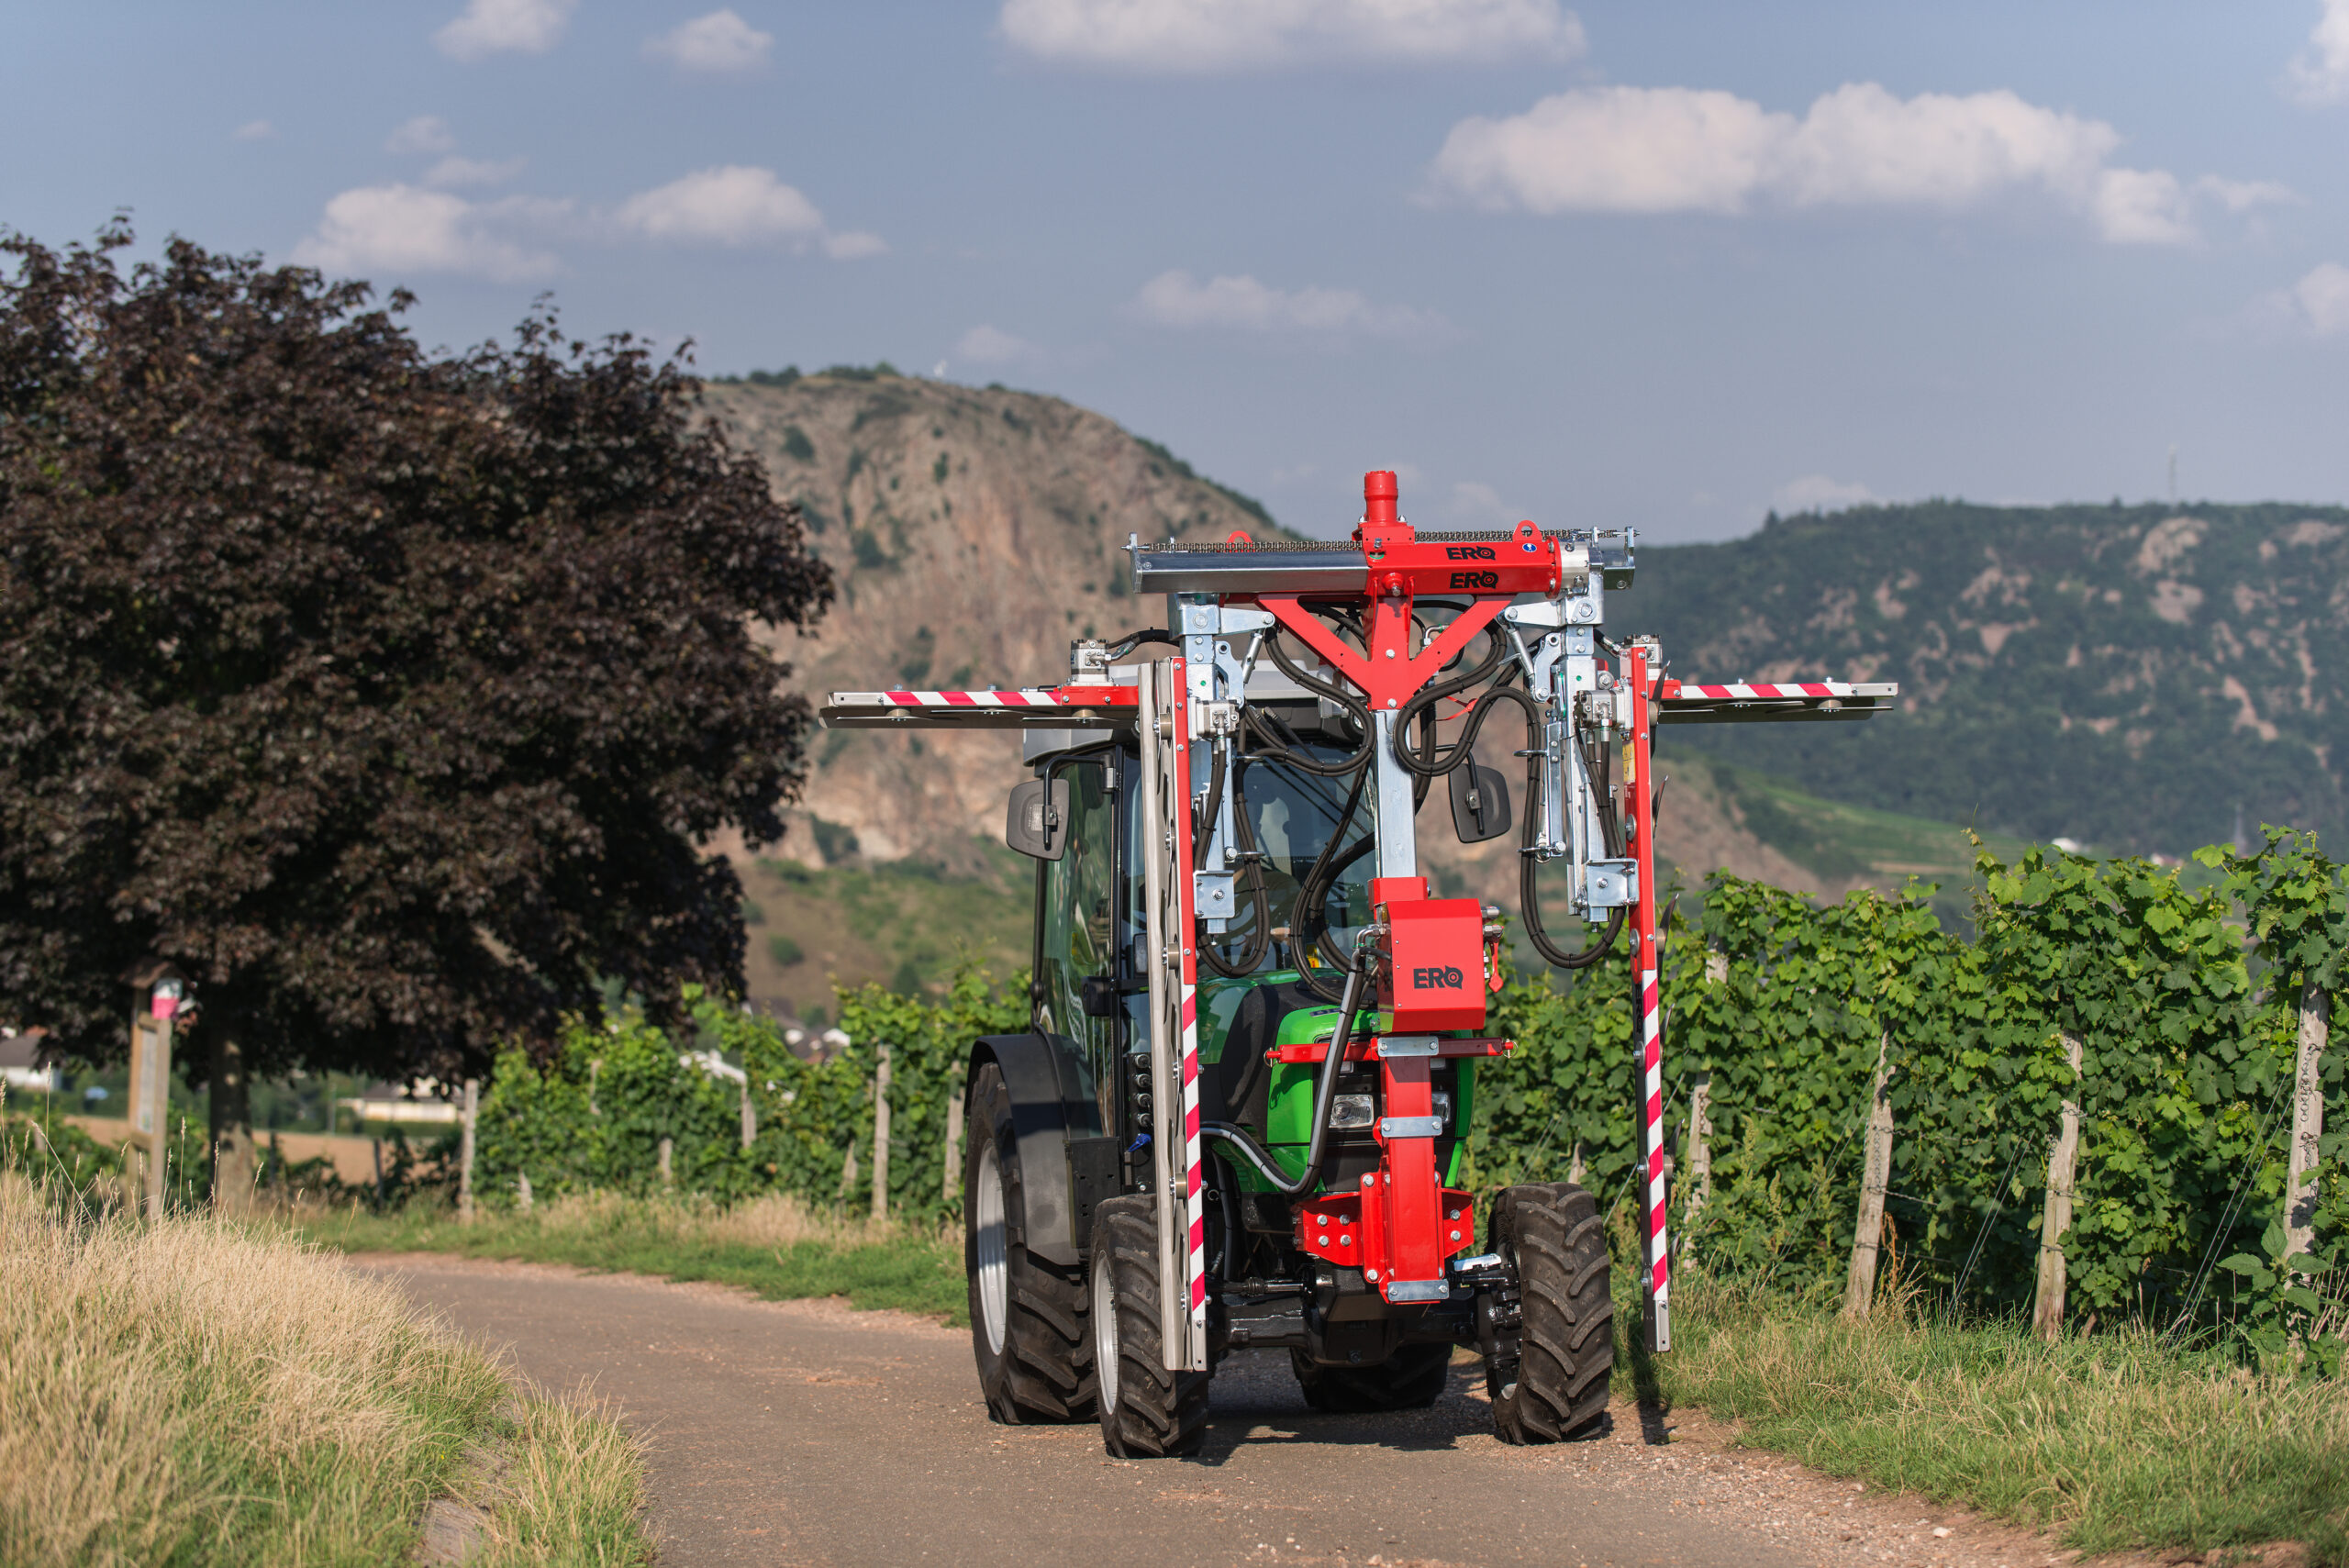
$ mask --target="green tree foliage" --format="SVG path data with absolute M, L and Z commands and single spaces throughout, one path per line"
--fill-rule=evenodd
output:
M 674 1184 L 729 1202 L 764 1192 L 785 1192 L 821 1207 L 841 1202 L 859 1211 L 870 1205 L 879 1046 L 889 1045 L 891 1129 L 888 1209 L 898 1216 L 931 1222 L 959 1207 L 959 1173 L 950 1199 L 943 1166 L 949 1104 L 960 1088 L 973 1042 L 985 1035 L 1023 1030 L 1028 1021 L 1024 974 L 998 992 L 979 971 L 964 968 L 934 1003 L 871 985 L 841 994 L 841 1026 L 852 1043 L 826 1061 L 808 1060 L 793 1051 L 773 1021 L 690 990 L 685 997 L 694 1032 L 675 1039 L 638 1014 L 566 1024 L 556 1053 L 541 1065 L 518 1049 L 503 1054 L 481 1106 L 477 1137 L 477 1185 L 487 1202 L 510 1202 L 526 1174 L 535 1195 L 600 1190 L 645 1193 L 660 1187 L 658 1144 L 670 1139 Z M 740 1142 L 741 1086 L 711 1069 L 695 1051 L 715 1051 L 745 1071 L 757 1129 L 748 1150 Z M 842 1183 L 852 1150 L 855 1179 Z
M 240 1041 L 255 1073 L 322 1066 L 400 1077 L 485 1061 L 497 1040 L 551 1042 L 560 1017 L 594 1007 L 603 981 L 674 999 L 682 982 L 738 990 L 743 941 L 735 874 L 702 845 L 729 828 L 755 843 L 779 838 L 811 718 L 751 624 L 803 627 L 828 604 L 831 582 L 760 468 L 695 416 L 696 383 L 624 337 L 593 347 L 566 339 L 544 313 L 499 343 L 455 356 L 427 354 L 367 287 L 171 242 L 160 262 L 118 268 L 127 228 L 59 253 L 20 236 L 0 239 L 16 272 L 0 280 L 0 989 L 13 1016 L 89 1059 L 120 1051 L 125 968 L 151 952 L 173 958 L 198 982 L 198 1044 Z

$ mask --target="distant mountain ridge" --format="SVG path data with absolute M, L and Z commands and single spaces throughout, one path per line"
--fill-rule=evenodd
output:
M 2177 853 L 2267 821 L 2337 831 L 2343 824 L 2343 769 L 2349 756 L 2349 509 L 2287 504 L 1998 508 L 1937 501 L 1774 519 L 1753 536 L 1723 544 L 1643 549 L 1626 627 L 1661 635 L 1676 674 L 1710 680 L 1822 674 L 1900 682 L 1903 712 L 1860 726 L 1753 726 L 1677 731 L 1670 740 L 1792 778 L 1823 797 L 2042 838 L 2063 835 L 2112 849 Z
M 1658 756 L 1667 786 L 1659 847 L 1691 884 L 1717 866 L 1829 895 L 1921 870 L 1949 885 L 1966 861 L 1960 830 L 1831 819 L 1706 764 L 1709 757 L 1776 775 L 1824 800 L 2039 840 L 2063 834 L 2104 848 L 2180 851 L 2266 819 L 2338 828 L 2349 716 L 2349 510 L 2294 506 L 1995 508 L 1938 503 L 1774 519 L 1755 535 L 1722 545 L 1641 547 L 1635 586 L 1609 598 L 1610 627 L 1661 635 L 1675 674 L 1717 679 L 1821 674 L 1900 681 L 1902 711 L 1862 725 L 1697 727 L 1665 732 Z M 801 691 L 1049 683 L 1063 674 L 1069 639 L 1163 624 L 1163 604 L 1132 595 L 1125 539 L 1286 535 L 1261 506 L 1103 417 L 1050 396 L 856 370 L 706 385 L 706 408 L 807 514 L 811 546 L 840 573 L 841 598 L 811 635 L 776 639 Z M 1025 868 L 998 847 L 1006 791 L 1019 773 L 1018 737 L 1005 732 L 911 735 L 846 731 L 816 736 L 808 787 L 778 859 L 737 855 L 751 897 L 772 922 L 752 931 L 751 995 L 771 1004 L 819 1005 L 828 979 L 932 977 L 960 942 L 1005 969 L 1025 953 Z M 1459 847 L 1431 806 L 1421 844 L 1441 888 L 1515 903 L 1514 839 Z M 923 876 L 989 895 L 924 893 Z

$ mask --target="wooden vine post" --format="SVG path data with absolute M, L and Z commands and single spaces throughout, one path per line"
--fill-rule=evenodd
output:
M 875 1221 L 885 1220 L 887 1213 L 890 1111 L 888 1097 L 891 1079 L 891 1050 L 885 1041 L 876 1045 L 877 1065 L 874 1084 L 874 1110 L 871 1218 Z
M 459 1169 L 458 1211 L 460 1225 L 472 1225 L 474 1219 L 473 1173 L 476 1147 L 476 1128 L 479 1084 L 477 1079 L 468 1078 L 463 1082 Z
M 746 1053 L 740 1106 L 740 1134 L 741 1150 L 748 1151 L 753 1147 L 757 1130 L 757 1120 L 751 1090 L 749 1062 Z
M 963 1117 L 964 1088 L 959 1084 L 951 1091 L 948 1098 L 945 1130 L 942 1188 L 942 1200 L 950 1208 L 957 1198 L 960 1183 L 960 1140 Z
M 1698 1220 L 1708 1206 L 1711 1194 L 1710 1139 L 1713 1129 L 1710 1120 L 1710 1071 L 1699 1070 L 1692 1074 L 1688 1125 L 1688 1167 L 1686 1180 L 1681 1248 L 1684 1253 L 1693 1253 Z M 1705 973 L 1708 984 L 1726 984 L 1729 969 L 1727 954 L 1709 951 L 1705 956 Z M 1577 1183 L 1582 1161 L 1580 1142 L 1574 1148 Z
M 2083 1066 L 2083 1043 L 2078 1037 L 2067 1034 L 2063 1039 L 2075 1086 L 2062 1102 L 2059 1134 L 2050 1157 L 2034 1306 L 2033 1330 L 2052 1342 L 2060 1337 L 2065 1307 L 2066 1279 L 2062 1237 L 2071 1225 L 2079 1138 L 2080 1113 L 2077 1084 Z
M 1686 1185 L 1683 1250 L 1687 1251 L 1694 1238 L 1694 1224 L 1709 1202 L 1711 1180 L 1709 1141 L 1712 1127 L 1709 1118 L 1710 1089 L 1709 1071 L 1695 1072 L 1690 1095 L 1688 1145 L 1688 1169 Z
M 2324 1106 L 2320 1067 L 2329 1040 L 2329 996 L 2324 988 L 2312 980 L 2304 984 L 2299 1006 L 2293 1114 L 2285 1214 L 2287 1259 L 2307 1252 L 2312 1247 L 2315 1212 L 2319 1195 L 2318 1170 Z
M 1870 1310 L 1878 1263 L 1887 1191 L 1891 1165 L 1895 1129 L 1888 1090 L 1890 1066 L 1888 1033 L 1880 1034 L 1879 1055 L 1873 1077 L 1870 1115 L 1866 1129 L 1864 1173 L 1842 1315 L 1853 1318 L 1865 1318 Z

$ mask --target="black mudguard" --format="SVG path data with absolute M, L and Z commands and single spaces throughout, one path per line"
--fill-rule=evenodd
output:
M 1084 1261 L 1074 1231 L 1074 1214 L 1067 1146 L 1069 1135 L 1055 1052 L 1042 1034 L 985 1037 L 974 1044 L 971 1071 L 991 1059 L 998 1065 L 1010 1096 L 1019 1151 L 1019 1181 L 1007 1192 L 1009 1238 L 1043 1262 L 1072 1268 Z

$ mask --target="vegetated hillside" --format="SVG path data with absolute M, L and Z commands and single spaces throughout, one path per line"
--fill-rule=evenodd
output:
M 1180 460 L 1102 417 L 1051 396 L 854 370 L 706 385 L 707 409 L 766 465 L 775 490 L 804 507 L 814 550 L 839 573 L 840 598 L 812 636 L 777 639 L 796 686 L 818 701 L 826 691 L 1056 684 L 1065 677 L 1070 639 L 1163 625 L 1163 601 L 1134 596 L 1124 547 L 1130 532 L 1150 539 L 1280 535 L 1260 505 L 1197 475 Z M 767 924 L 751 929 L 750 994 L 769 1006 L 829 1005 L 829 980 L 929 981 L 953 962 L 958 942 L 1003 969 L 1009 954 L 1025 961 L 1029 864 L 999 848 L 1006 795 L 1020 774 L 1018 734 L 834 731 L 815 736 L 809 785 L 784 846 L 734 858 Z
M 1128 536 L 1223 539 L 1237 528 L 1262 539 L 1283 532 L 1257 504 L 1198 476 L 1163 449 L 1058 398 L 855 370 L 707 385 L 707 406 L 807 512 L 813 547 L 840 574 L 841 598 L 814 635 L 778 642 L 803 692 L 1051 683 L 1063 675 L 1068 640 L 1163 624 L 1163 604 L 1132 595 L 1123 547 Z M 841 731 L 815 737 L 809 786 L 785 843 L 753 855 L 731 846 L 750 900 L 748 980 L 754 1003 L 810 1017 L 830 1008 L 830 984 L 880 980 L 908 989 L 935 982 L 965 952 L 1002 973 L 1026 961 L 1033 867 L 1000 847 L 1004 796 L 1021 773 L 1016 734 Z M 1689 754 L 1679 730 L 1667 738 L 1661 765 L 1670 779 L 1658 843 L 1688 886 L 1716 868 L 1831 896 L 1861 884 L 1894 887 L 1913 873 L 1944 884 L 1953 911 L 1962 901 L 1967 853 L 1955 828 L 1838 806 L 1815 772 L 1807 791 Z M 1517 840 L 1458 846 L 1439 791 L 1421 815 L 1422 855 L 1440 890 L 1517 906 Z M 1684 551 L 1649 550 L 1636 588 L 1615 609 L 1643 628 L 1662 625 Z M 1502 724 L 1484 746 L 1520 797 L 1523 775 Z M 1335 486 L 1325 534 L 1344 522 L 1353 497 Z M 1838 746 L 1865 742 L 1858 726 L 1823 731 Z
M 1709 681 L 1833 675 L 1900 682 L 1902 712 L 1861 724 L 1697 727 L 1668 732 L 1669 751 L 1694 749 L 1793 780 L 1820 796 L 1931 819 L 2172 856 L 2269 821 L 2332 830 L 2344 821 L 2341 770 L 2349 760 L 2349 509 L 2287 505 L 1998 508 L 1941 501 L 1772 519 L 1755 535 L 1726 544 L 1642 549 L 1636 588 L 1609 611 L 1613 624 L 1662 636 L 1675 675 Z

